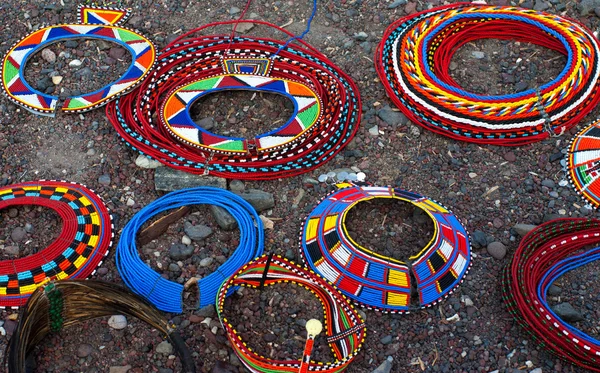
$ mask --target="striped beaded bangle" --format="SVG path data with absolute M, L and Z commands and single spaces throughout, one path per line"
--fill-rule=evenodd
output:
M 412 121 L 430 130 L 458 140 L 499 145 L 520 145 L 541 140 L 551 135 L 560 134 L 578 123 L 598 104 L 599 49 L 597 40 L 585 26 L 560 16 L 530 9 L 465 3 L 459 3 L 435 8 L 399 19 L 386 30 L 375 56 L 377 72 L 390 98 Z M 452 56 L 460 47 L 471 41 L 483 38 L 511 39 L 535 44 L 552 49 L 566 56 L 568 62 L 558 77 L 536 89 L 530 89 L 519 93 L 494 96 L 479 95 L 465 91 L 449 76 L 449 67 Z
M 330 283 L 310 270 L 299 266 L 279 256 L 269 256 L 265 255 L 245 265 L 234 275 L 221 285 L 216 300 L 217 312 L 234 351 L 247 368 L 254 373 L 265 372 L 292 372 L 296 373 L 300 371 L 333 373 L 345 370 L 361 349 L 366 333 L 366 326 L 357 311 L 339 291 Z M 303 287 L 315 295 L 323 306 L 325 331 L 327 340 L 336 360 L 332 362 L 325 363 L 312 361 L 306 362 L 309 358 L 290 361 L 276 361 L 260 355 L 248 347 L 224 314 L 224 302 L 227 295 L 239 286 L 262 289 L 263 287 L 288 282 Z M 312 342 L 308 341 L 306 352 L 311 350 L 307 347 L 312 347 Z
M 35 205 L 51 209 L 59 215 L 63 224 L 59 236 L 45 248 L 36 253 L 23 258 L 0 261 L 0 308 L 9 307 L 16 308 L 24 305 L 30 295 L 37 287 L 48 279 L 86 278 L 94 273 L 111 247 L 114 234 L 111 216 L 103 201 L 95 192 L 80 184 L 61 181 L 46 181 L 42 180 L 21 183 L 0 188 L 0 209 L 22 205 Z
M 453 214 L 439 203 L 418 194 L 396 188 L 363 186 L 343 183 L 338 185 L 339 190 L 335 191 L 322 200 L 313 210 L 305 221 L 300 235 L 301 247 L 300 253 L 306 263 L 314 270 L 336 285 L 346 295 L 362 306 L 387 312 L 408 312 L 411 308 L 410 296 L 414 286 L 418 292 L 420 308 L 435 305 L 439 300 L 448 296 L 461 283 L 471 264 L 471 255 L 469 237 L 467 231 Z M 410 266 L 399 260 L 381 255 L 363 247 L 350 237 L 345 226 L 345 221 L 348 211 L 357 204 L 375 198 L 391 198 L 408 202 L 427 213 L 434 223 L 434 234 L 428 244 L 417 254 L 410 257 Z M 416 283 L 411 285 L 411 270 Z
M 600 372 L 600 341 L 584 333 L 561 319 L 550 307 L 547 302 L 547 290 L 556 279 L 565 273 L 600 258 L 600 247 L 586 248 L 600 243 L 600 219 L 566 218 L 549 221 L 539 226 L 524 237 L 503 273 L 502 281 L 503 285 L 502 295 L 512 316 L 533 338 L 538 343 L 563 359 L 592 371 Z
M 237 222 L 240 233 L 240 244 L 227 261 L 220 266 L 215 272 L 197 281 L 199 292 L 199 307 L 203 307 L 214 303 L 218 288 L 224 280 L 230 277 L 241 265 L 262 254 L 264 247 L 264 235 L 262 221 L 252 206 L 240 197 L 223 189 L 208 187 L 184 189 L 169 193 L 154 201 L 142 209 L 127 223 L 122 232 L 116 250 L 116 264 L 120 275 L 125 283 L 131 290 L 147 299 L 159 309 L 168 312 L 179 313 L 183 312 L 182 298 L 184 286 L 166 279 L 152 269 L 140 259 L 136 242 L 136 235 L 144 223 L 161 212 L 189 205 L 200 204 L 208 204 L 221 207 L 231 214 Z

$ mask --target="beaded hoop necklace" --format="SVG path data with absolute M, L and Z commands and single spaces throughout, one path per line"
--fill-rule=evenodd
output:
M 111 216 L 103 201 L 91 190 L 81 184 L 58 181 L 33 181 L 8 186 L 0 188 L 0 209 L 22 205 L 35 205 L 50 208 L 59 215 L 63 224 L 59 236 L 45 248 L 36 253 L 23 258 L 0 261 L 0 308 L 9 307 L 16 308 L 24 305 L 30 295 L 37 287 L 48 279 L 86 278 L 94 273 L 111 247 L 114 234 Z
M 233 276 L 222 284 L 217 296 L 216 302 L 218 315 L 236 354 L 248 369 L 252 372 L 321 372 L 332 373 L 344 371 L 359 352 L 366 334 L 366 326 L 357 311 L 335 287 L 320 276 L 309 270 L 278 256 L 269 256 L 265 255 L 245 265 Z M 336 359 L 335 361 L 326 363 L 310 361 L 310 348 L 305 349 L 305 354 L 301 359 L 290 361 L 276 361 L 260 355 L 248 347 L 223 313 L 225 297 L 237 287 L 241 286 L 261 289 L 265 286 L 273 285 L 285 282 L 290 282 L 305 288 L 315 295 L 323 305 L 325 330 L 327 341 Z M 311 347 L 313 342 L 309 341 L 306 347 Z
M 321 53 L 294 35 L 270 23 L 253 20 L 243 21 L 267 26 L 282 32 L 292 38 L 286 42 L 272 39 L 235 36 L 235 27 L 231 35 L 193 36 L 206 29 L 220 25 L 239 24 L 238 20 L 208 24 L 180 36 L 162 50 L 157 66 L 139 88 L 130 94 L 107 106 L 107 116 L 123 140 L 134 149 L 159 161 L 167 166 L 191 172 L 241 179 L 265 179 L 294 176 L 311 170 L 328 161 L 344 147 L 355 135 L 360 121 L 361 104 L 357 88 L 353 81 Z M 284 125 L 250 139 L 224 136 L 213 133 L 195 123 L 189 113 L 190 108 L 199 98 L 211 93 L 226 90 L 239 90 L 276 93 L 286 96 L 294 103 L 294 114 Z M 295 39 L 299 45 L 289 44 Z
M 179 355 L 184 373 L 192 373 L 196 371 L 193 359 L 183 339 L 175 330 L 175 326 L 168 323 L 162 314 L 140 297 L 117 285 L 105 282 L 92 280 L 66 280 L 48 283 L 40 287 L 30 297 L 19 318 L 19 322 L 9 343 L 7 354 L 8 373 L 25 373 L 30 371 L 26 367 L 26 358 L 47 334 L 60 332 L 64 327 L 73 326 L 83 321 L 116 314 L 122 314 L 137 318 L 163 333 L 173 346 L 175 351 Z
M 414 286 L 418 292 L 420 308 L 433 305 L 450 294 L 461 283 L 471 264 L 471 257 L 469 237 L 467 231 L 453 214 L 439 203 L 421 195 L 396 188 L 363 186 L 344 183 L 338 185 L 339 190 L 335 191 L 322 200 L 313 210 L 305 221 L 300 235 L 301 247 L 300 253 L 306 263 L 314 270 L 336 285 L 344 294 L 363 306 L 387 312 L 408 312 L 411 308 L 411 292 Z M 345 226 L 346 213 L 358 203 L 375 198 L 392 198 L 408 202 L 425 211 L 434 223 L 434 234 L 428 244 L 417 254 L 410 257 L 410 265 L 399 260 L 381 255 L 359 245 L 349 235 Z M 415 284 L 411 284 L 411 274 L 414 275 Z
M 541 140 L 549 136 L 562 133 L 576 124 L 595 107 L 600 98 L 598 94 L 598 80 L 600 73 L 598 66 L 599 52 L 598 42 L 591 32 L 581 24 L 557 15 L 522 8 L 460 3 L 435 8 L 399 19 L 387 29 L 376 53 L 376 69 L 387 92 L 397 106 L 414 122 L 430 130 L 459 140 L 500 145 L 520 145 Z M 536 89 L 530 89 L 519 93 L 495 96 L 481 95 L 463 91 L 448 73 L 452 56 L 464 43 L 483 38 L 509 39 L 532 43 L 555 50 L 567 57 L 566 66 L 557 78 Z
M 64 24 L 45 27 L 31 33 L 15 44 L 8 52 L 4 58 L 2 66 L 2 88 L 10 100 L 37 114 L 54 116 L 59 98 L 37 90 L 27 83 L 24 77 L 27 60 L 34 54 L 53 43 L 71 39 L 83 38 L 104 40 L 118 44 L 129 52 L 132 56 L 132 61 L 127 71 L 117 80 L 100 89 L 93 92 L 67 98 L 61 110 L 65 112 L 84 112 L 103 105 L 129 91 L 144 79 L 154 64 L 156 57 L 156 51 L 151 41 L 135 30 L 127 29 L 121 25 L 128 20 L 132 10 L 100 7 L 79 6 L 78 19 L 80 23 L 76 24 Z
M 563 359 L 592 371 L 600 372 L 600 341 L 595 339 L 562 320 L 550 307 L 547 302 L 547 290 L 556 279 L 565 273 L 600 258 L 600 247 L 584 250 L 586 246 L 600 244 L 600 220 L 594 219 L 568 218 L 553 220 L 539 226 L 524 237 L 503 274 L 503 297 L 513 317 L 533 338 L 537 342 Z
M 600 204 L 600 183 L 598 170 L 600 170 L 600 121 L 596 120 L 572 138 L 567 157 L 567 169 L 571 184 L 580 195 L 596 209 Z
M 169 193 L 151 203 L 138 212 L 127 224 L 122 231 L 115 255 L 116 263 L 120 275 L 125 283 L 131 290 L 145 298 L 159 309 L 166 312 L 180 313 L 183 311 L 182 298 L 184 286 L 166 279 L 152 269 L 140 259 L 136 242 L 136 235 L 144 223 L 161 212 L 189 205 L 206 204 L 215 205 L 224 209 L 236 219 L 240 233 L 240 243 L 238 247 L 224 263 L 213 273 L 197 281 L 199 292 L 199 307 L 203 307 L 214 303 L 217 291 L 222 282 L 231 276 L 241 265 L 262 254 L 264 247 L 264 235 L 262 222 L 253 207 L 239 196 L 222 189 L 207 187 L 184 189 Z

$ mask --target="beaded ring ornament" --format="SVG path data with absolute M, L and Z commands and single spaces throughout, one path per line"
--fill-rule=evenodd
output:
M 400 313 L 410 312 L 411 307 L 411 293 L 415 287 L 419 295 L 419 307 L 426 307 L 434 305 L 447 296 L 461 283 L 471 264 L 470 240 L 467 231 L 453 214 L 439 203 L 416 193 L 389 187 L 361 186 L 342 182 L 335 191 L 322 200 L 313 210 L 304 222 L 300 237 L 301 248 L 300 253 L 306 263 L 314 270 L 336 285 L 342 292 L 362 306 L 387 312 Z M 384 256 L 361 246 L 349 236 L 345 224 L 348 211 L 357 204 L 376 198 L 391 198 L 408 202 L 427 213 L 434 223 L 434 234 L 428 244 L 417 254 L 410 257 L 408 264 L 396 259 Z M 416 283 L 411 283 L 412 274 Z
M 121 26 L 130 16 L 132 10 L 101 7 L 89 7 L 80 5 L 78 15 L 79 24 L 63 24 L 44 27 L 31 33 L 14 45 L 8 52 L 4 58 L 2 66 L 2 87 L 5 93 L 12 101 L 37 114 L 54 116 L 59 98 L 39 91 L 32 87 L 25 79 L 25 68 L 28 60 L 32 55 L 53 43 L 66 40 L 79 38 L 98 39 L 115 43 L 126 49 L 132 56 L 132 62 L 127 71 L 117 80 L 100 89 L 93 92 L 67 98 L 60 110 L 67 112 L 85 112 L 105 104 L 132 89 L 144 79 L 154 64 L 156 57 L 156 51 L 151 41 L 138 32 Z
M 322 372 L 331 373 L 344 371 L 356 356 L 363 344 L 366 333 L 366 326 L 357 311 L 339 291 L 330 283 L 310 270 L 299 266 L 279 256 L 269 256 L 265 255 L 245 265 L 234 275 L 222 284 L 217 296 L 217 312 L 231 344 L 238 357 L 251 372 Z M 310 359 L 310 355 L 316 334 L 321 332 L 317 325 L 307 325 L 308 336 L 307 346 L 301 359 L 284 361 L 273 360 L 258 354 L 248 347 L 223 313 L 225 297 L 236 288 L 240 286 L 261 289 L 266 286 L 289 282 L 304 287 L 316 296 L 323 306 L 326 339 L 336 359 L 332 362 L 315 362 Z M 313 319 L 310 324 L 318 324 Z
M 472 142 L 516 146 L 541 140 L 550 136 L 560 135 L 583 119 L 598 104 L 599 50 L 597 40 L 585 26 L 560 16 L 530 9 L 463 3 L 435 8 L 399 19 L 386 30 L 375 56 L 377 72 L 390 98 L 412 121 L 428 129 L 452 138 Z M 465 92 L 450 76 L 449 67 L 453 54 L 466 43 L 483 38 L 508 39 L 531 43 L 555 50 L 567 57 L 567 64 L 557 78 L 540 87 L 513 94 L 489 96 Z
M 190 352 L 181 336 L 177 333 L 175 325 L 169 324 L 161 313 L 137 295 L 120 286 L 102 281 L 90 280 L 65 280 L 54 282 L 50 282 L 36 289 L 23 309 L 19 317 L 19 322 L 9 342 L 7 354 L 8 373 L 25 373 L 30 371 L 26 366 L 26 358 L 43 339 L 47 334 L 60 332 L 64 328 L 76 325 L 87 320 L 118 314 L 122 314 L 137 318 L 163 333 L 165 337 L 174 347 L 175 352 L 179 355 L 182 365 L 182 372 L 192 373 L 196 371 L 194 362 Z
M 579 218 L 555 219 L 539 226 L 524 237 L 503 274 L 503 297 L 512 316 L 533 338 L 538 343 L 563 359 L 592 371 L 600 372 L 600 341 L 584 333 L 561 319 L 547 303 L 547 291 L 554 281 L 565 273 L 600 258 L 600 220 Z M 591 245 L 595 245 L 594 249 L 587 249 Z
M 131 290 L 145 298 L 159 309 L 166 312 L 179 313 L 183 312 L 182 298 L 184 286 L 166 279 L 152 269 L 140 259 L 136 242 L 137 233 L 145 222 L 164 211 L 189 205 L 206 204 L 218 206 L 226 210 L 237 222 L 240 233 L 240 243 L 238 247 L 224 263 L 213 273 L 197 281 L 199 293 L 199 307 L 203 307 L 214 303 L 217 291 L 222 282 L 231 276 L 241 265 L 262 254 L 264 247 L 264 234 L 262 222 L 255 210 L 251 205 L 240 197 L 228 191 L 222 189 L 209 187 L 198 187 L 175 191 L 167 194 L 149 204 L 137 213 L 127 224 L 123 229 L 117 247 L 115 256 L 117 268 L 122 279 Z
M 24 305 L 36 288 L 49 279 L 86 278 L 95 273 L 96 269 L 102 262 L 112 244 L 114 235 L 111 215 L 101 198 L 91 190 L 81 184 L 59 181 L 34 181 L 0 187 L 0 209 L 23 205 L 35 205 L 50 208 L 59 215 L 63 223 L 60 235 L 45 248 L 36 253 L 23 258 L 0 261 L 0 308 L 10 307 L 16 308 Z
M 566 157 L 568 174 L 572 185 L 578 193 L 583 196 L 586 201 L 596 208 L 600 205 L 600 183 L 598 170 L 600 169 L 600 120 L 597 120 L 573 137 Z
M 287 34 L 291 39 L 286 42 L 272 39 L 235 36 L 235 27 L 230 35 L 193 36 L 206 29 L 220 25 L 238 24 L 240 20 L 207 24 L 177 38 L 161 51 L 157 66 L 146 80 L 133 92 L 107 106 L 107 116 L 123 140 L 134 149 L 168 166 L 189 172 L 241 179 L 270 179 L 276 177 L 288 177 L 307 172 L 328 161 L 344 147 L 355 135 L 360 121 L 361 103 L 355 83 L 325 56 L 300 39 L 303 35 L 296 36 L 270 23 L 253 20 L 243 20 L 258 25 L 265 25 Z M 234 90 L 277 93 L 290 99 L 294 105 L 294 114 L 284 125 L 249 139 L 218 135 L 196 124 L 190 115 L 190 108 L 199 98 L 215 92 Z M 291 40 L 296 40 L 299 45 L 292 45 Z

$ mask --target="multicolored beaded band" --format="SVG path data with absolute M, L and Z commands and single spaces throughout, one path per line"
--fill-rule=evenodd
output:
M 262 254 L 264 247 L 264 234 L 262 222 L 255 210 L 250 204 L 240 197 L 228 191 L 222 189 L 209 187 L 198 187 L 196 188 L 184 189 L 169 193 L 154 201 L 138 212 L 127 224 L 123 229 L 117 247 L 115 256 L 117 268 L 122 279 L 131 290 L 145 298 L 159 309 L 166 312 L 179 313 L 183 312 L 183 285 L 167 280 L 141 260 L 136 243 L 136 237 L 139 230 L 148 220 L 162 212 L 184 206 L 204 204 L 215 205 L 224 209 L 234 217 L 237 222 L 240 233 L 239 246 L 223 264 L 213 273 L 197 281 L 199 292 L 199 307 L 214 304 L 216 294 L 222 282 L 230 277 L 241 265 Z
M 398 107 L 414 122 L 430 130 L 459 140 L 500 145 L 520 145 L 541 140 L 551 135 L 560 134 L 578 123 L 598 104 L 599 52 L 598 42 L 592 33 L 581 24 L 557 15 L 522 8 L 460 3 L 435 8 L 399 19 L 387 29 L 376 53 L 376 68 L 387 93 Z M 519 93 L 494 96 L 479 95 L 465 91 L 449 75 L 449 67 L 452 56 L 464 44 L 482 38 L 508 39 L 532 43 L 555 50 L 567 57 L 567 64 L 557 78 L 536 89 L 530 89 Z
M 512 316 L 533 338 L 538 343 L 565 360 L 594 372 L 600 372 L 600 341 L 584 333 L 561 319 L 550 307 L 547 302 L 547 290 L 556 279 L 565 273 L 600 258 L 600 247 L 589 249 L 585 248 L 600 243 L 600 219 L 567 218 L 553 220 L 539 226 L 524 237 L 503 274 L 503 297 Z
M 415 286 L 419 296 L 419 307 L 432 306 L 450 294 L 461 283 L 471 264 L 471 256 L 469 236 L 466 230 L 454 215 L 439 203 L 421 195 L 396 188 L 364 186 L 343 183 L 338 185 L 339 190 L 335 191 L 322 200 L 313 210 L 304 222 L 300 237 L 301 255 L 310 267 L 333 283 L 346 295 L 362 306 L 387 312 L 407 313 L 411 308 L 411 292 Z M 345 221 L 348 211 L 359 203 L 376 198 L 391 198 L 411 203 L 416 207 L 425 211 L 434 223 L 434 234 L 426 247 L 417 254 L 410 257 L 410 265 L 396 259 L 384 256 L 363 247 L 350 237 L 345 226 Z M 411 285 L 411 271 L 417 283 Z
M 579 132 L 571 141 L 568 152 L 566 156 L 568 174 L 572 185 L 581 196 L 595 208 L 600 207 L 600 172 L 600 120 L 597 120 Z
M 15 44 L 8 52 L 4 58 L 2 66 L 2 87 L 6 95 L 14 102 L 35 113 L 54 116 L 59 98 L 40 92 L 27 83 L 24 70 L 28 60 L 32 55 L 53 43 L 70 39 L 85 38 L 98 39 L 113 42 L 126 49 L 132 56 L 132 62 L 127 71 L 116 81 L 100 89 L 93 92 L 67 98 L 61 110 L 67 112 L 84 112 L 103 105 L 132 89 L 144 79 L 154 64 L 156 57 L 156 51 L 151 41 L 136 31 L 117 25 L 124 22 L 129 16 L 130 10 L 89 7 L 79 6 L 79 19 L 86 22 L 82 24 L 67 24 L 44 27 L 31 33 Z
M 23 258 L 0 261 L 0 308 L 9 307 L 16 308 L 24 305 L 32 292 L 48 279 L 86 278 L 93 274 L 109 251 L 114 236 L 111 216 L 102 199 L 91 190 L 81 184 L 59 181 L 34 181 L 0 187 L 0 209 L 23 205 L 35 205 L 49 208 L 58 214 L 63 223 L 60 235 L 45 248 L 36 253 Z
M 357 130 L 360 120 L 361 104 L 357 88 L 351 79 L 322 54 L 301 40 L 293 46 L 281 41 L 264 38 L 234 37 L 221 35 L 192 36 L 207 28 L 238 21 L 210 24 L 189 32 L 170 43 L 161 53 L 157 66 L 139 88 L 130 94 L 107 106 L 107 116 L 123 140 L 134 149 L 155 159 L 168 166 L 189 172 L 241 179 L 269 179 L 275 177 L 288 177 L 309 171 L 328 161 L 352 139 Z M 218 135 L 197 125 L 189 114 L 190 107 L 201 97 L 212 92 L 240 90 L 277 93 L 288 97 L 294 104 L 294 113 L 285 125 L 249 139 Z M 288 32 L 266 22 L 252 20 L 246 21 L 275 28 L 292 37 Z
M 366 326 L 357 311 L 339 291 L 330 283 L 310 270 L 299 266 L 279 256 L 269 256 L 265 255 L 245 265 L 234 275 L 222 284 L 217 296 L 216 302 L 218 315 L 236 354 L 248 369 L 253 373 L 266 372 L 298 372 L 302 369 L 309 372 L 323 372 L 327 373 L 340 372 L 346 369 L 358 353 L 363 344 L 366 333 Z M 258 354 L 248 347 L 223 313 L 225 297 L 236 287 L 240 286 L 254 288 L 258 288 L 288 282 L 304 287 L 316 296 L 323 305 L 325 331 L 328 343 L 336 360 L 332 362 L 320 362 L 310 361 L 308 364 L 302 360 L 282 361 L 273 360 Z M 308 343 L 307 349 L 312 345 Z

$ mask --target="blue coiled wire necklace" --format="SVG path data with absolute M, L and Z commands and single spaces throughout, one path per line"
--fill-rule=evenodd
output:
M 222 282 L 231 276 L 240 267 L 252 259 L 262 254 L 264 247 L 264 234 L 262 222 L 253 207 L 239 196 L 222 189 L 207 187 L 197 187 L 172 192 L 152 202 L 137 213 L 123 229 L 116 251 L 116 262 L 119 273 L 126 285 L 134 292 L 144 297 L 159 309 L 166 312 L 181 313 L 183 309 L 182 299 L 184 286 L 166 279 L 143 262 L 139 255 L 136 243 L 136 237 L 137 233 L 145 222 L 164 211 L 190 205 L 208 204 L 218 206 L 224 209 L 234 217 L 238 224 L 240 232 L 240 244 L 228 260 L 224 263 L 213 273 L 197 281 L 199 293 L 199 307 L 203 307 L 214 303 L 218 289 Z

